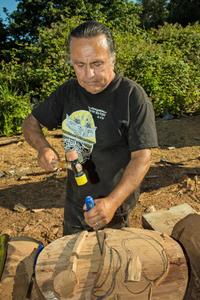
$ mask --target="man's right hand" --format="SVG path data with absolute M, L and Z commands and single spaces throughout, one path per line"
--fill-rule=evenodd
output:
M 41 167 L 47 171 L 52 171 L 57 169 L 58 165 L 59 157 L 55 150 L 54 150 L 50 147 L 43 147 L 45 148 L 41 148 L 38 152 L 38 163 Z
M 58 166 L 59 155 L 57 153 L 50 145 L 46 139 L 42 131 L 42 126 L 36 118 L 31 114 L 24 120 L 22 127 L 25 139 L 29 144 L 31 146 L 38 152 L 38 163 L 41 167 L 47 171 L 51 171 L 55 170 Z

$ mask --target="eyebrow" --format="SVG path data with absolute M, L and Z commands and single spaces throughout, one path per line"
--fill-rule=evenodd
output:
M 91 64 L 98 63 L 102 63 L 105 61 L 101 59 L 96 59 L 98 60 L 95 60 L 91 62 L 89 63 Z M 72 61 L 74 60 L 71 61 L 76 64 L 81 64 L 79 63 L 85 64 L 85 62 L 77 60 Z

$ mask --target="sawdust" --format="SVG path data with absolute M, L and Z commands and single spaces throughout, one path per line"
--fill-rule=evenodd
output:
M 7 233 L 13 236 L 29 236 L 37 239 L 46 244 L 62 236 L 63 209 L 66 171 L 61 168 L 60 172 L 46 174 L 37 166 L 36 152 L 24 141 L 20 139 L 19 142 L 6 145 L 0 147 L 0 233 Z M 149 207 L 153 205 L 157 209 L 166 208 L 183 203 L 188 203 L 196 210 L 200 212 L 200 115 L 167 121 L 157 120 L 157 128 L 158 132 L 160 149 L 153 149 L 152 154 L 152 165 L 142 185 L 142 193 L 139 202 L 130 217 L 130 225 L 136 227 L 142 227 L 141 220 L 142 213 Z M 59 130 L 48 135 L 48 140 L 56 149 L 59 153 L 61 158 L 64 157 L 60 132 Z M 21 209 L 13 209 L 20 206 L 21 203 Z M 0 137 L 0 141 L 4 139 Z

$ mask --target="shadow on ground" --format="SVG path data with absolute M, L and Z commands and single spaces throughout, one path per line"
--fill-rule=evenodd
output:
M 142 189 L 141 190 L 146 192 L 149 191 L 157 190 L 161 188 L 169 186 L 173 184 L 179 184 L 183 183 L 184 179 L 189 178 L 187 177 L 193 178 L 196 176 L 200 175 L 200 168 L 195 167 L 195 168 L 186 167 L 170 166 L 160 166 L 156 167 L 151 167 L 142 185 Z
M 174 119 L 165 121 L 159 118 L 156 122 L 157 131 L 158 135 L 159 145 L 161 149 L 164 149 L 168 147 L 173 146 L 177 148 L 196 146 L 200 146 L 200 115 L 195 115 L 197 116 L 190 116 L 185 118 L 183 117 L 179 119 Z
M 0 206 L 11 209 L 16 205 L 14 204 L 20 203 L 29 209 L 52 208 L 64 208 L 64 192 L 66 184 L 65 178 L 58 179 L 56 178 L 49 177 L 44 180 L 39 182 L 20 184 L 22 185 L 14 185 L 8 188 L 0 190 Z
M 18 185 L 14 185 L 10 187 L 1 190 L 0 195 L 0 206 L 13 210 L 14 206 L 18 203 L 22 204 L 29 209 L 52 208 L 64 208 L 65 190 L 66 185 L 65 178 L 57 178 L 51 175 L 42 181 L 31 183 L 27 183 Z M 200 169 L 198 168 L 179 167 L 173 166 L 154 166 L 150 168 L 150 169 L 142 185 L 141 191 L 150 191 L 157 190 L 163 187 L 170 186 L 170 185 L 183 182 L 184 178 L 188 176 L 192 178 L 196 175 L 200 175 Z

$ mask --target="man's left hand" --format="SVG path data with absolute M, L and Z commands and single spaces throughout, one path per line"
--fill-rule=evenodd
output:
M 113 205 L 112 200 L 111 198 L 105 197 L 106 198 L 96 199 L 94 200 L 95 204 L 94 208 L 88 211 L 86 211 L 86 206 L 84 205 L 83 209 L 85 210 L 84 215 L 86 223 L 91 227 L 95 229 L 99 229 L 103 227 L 109 223 L 112 219 L 114 215 L 117 208 Z

